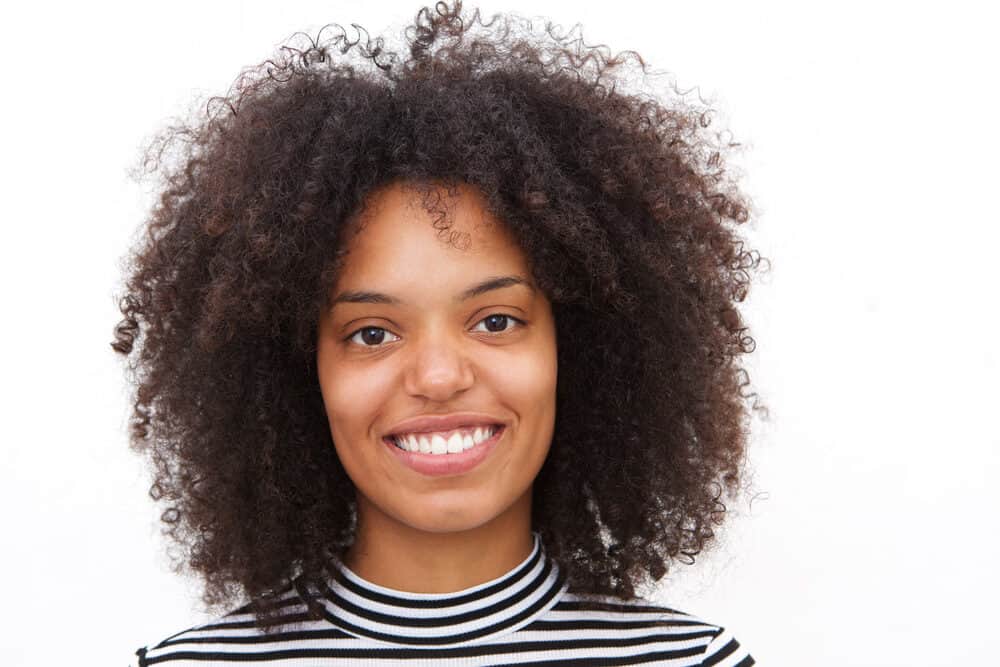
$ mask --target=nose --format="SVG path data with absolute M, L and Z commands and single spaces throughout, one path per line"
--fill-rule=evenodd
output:
M 461 343 L 446 336 L 429 336 L 413 342 L 412 354 L 406 369 L 404 381 L 404 388 L 410 395 L 423 397 L 436 402 L 446 402 L 456 394 L 472 386 L 475 378 L 472 365 Z

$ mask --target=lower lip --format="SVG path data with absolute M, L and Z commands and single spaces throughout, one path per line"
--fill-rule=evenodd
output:
M 431 476 L 441 476 L 462 474 L 472 470 L 484 461 L 507 430 L 505 424 L 487 440 L 461 452 L 437 455 L 403 450 L 398 447 L 388 438 L 382 439 L 401 463 L 421 474 Z

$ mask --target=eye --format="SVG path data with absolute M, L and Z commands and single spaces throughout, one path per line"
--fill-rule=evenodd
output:
M 382 327 L 369 326 L 359 329 L 350 335 L 347 340 L 355 343 L 363 347 L 373 348 L 382 345 L 385 341 L 385 334 L 395 336 Z
M 519 325 L 523 324 L 523 321 L 512 316 L 500 313 L 493 313 L 479 321 L 479 324 L 486 323 L 487 331 L 491 333 L 502 333 L 508 329 L 507 323 L 512 321 Z
M 400 338 L 383 328 L 374 326 L 369 326 L 358 329 L 345 339 L 361 347 L 372 349 L 377 348 L 388 342 L 395 342 L 392 340 L 385 340 L 386 334 L 394 336 L 396 341 Z M 509 331 L 511 322 L 523 325 L 523 320 L 501 313 L 494 313 L 479 321 L 478 325 L 485 323 L 486 327 L 485 332 L 497 334 Z

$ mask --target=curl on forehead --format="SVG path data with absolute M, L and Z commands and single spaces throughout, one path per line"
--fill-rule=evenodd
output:
M 418 214 L 413 217 L 423 222 L 425 214 L 430 217 L 432 227 L 438 230 L 438 239 L 460 250 L 468 250 L 473 239 L 468 231 L 455 229 L 456 211 L 462 199 L 469 203 L 474 203 L 475 213 L 467 205 L 462 213 L 466 216 L 473 215 L 473 219 L 465 218 L 464 222 L 471 222 L 473 229 L 483 226 L 494 227 L 512 241 L 510 230 L 491 210 L 488 201 L 479 188 L 467 183 L 437 179 L 417 180 L 396 179 L 383 184 L 369 191 L 364 197 L 360 206 L 345 221 L 338 242 L 338 257 L 342 258 L 348 250 L 353 239 L 364 231 L 390 203 L 403 205 L 408 211 Z
M 333 257 L 323 278 L 324 299 L 320 305 L 321 317 L 331 305 L 331 299 L 336 289 L 351 271 L 351 257 L 363 264 L 371 262 L 371 254 L 376 247 L 379 254 L 388 251 L 388 245 L 407 244 L 394 233 L 386 233 L 384 226 L 402 222 L 405 228 L 409 225 L 429 226 L 436 234 L 438 241 L 449 250 L 461 253 L 471 252 L 480 260 L 492 261 L 500 257 L 518 256 L 522 267 L 520 271 L 534 288 L 539 286 L 531 258 L 513 230 L 493 210 L 486 195 L 476 185 L 456 180 L 434 179 L 395 179 L 384 182 L 367 192 L 354 212 L 345 220 L 339 233 Z M 446 256 L 459 260 L 460 254 Z

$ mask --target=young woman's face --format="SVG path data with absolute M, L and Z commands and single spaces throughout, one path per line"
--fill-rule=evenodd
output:
M 448 200 L 453 232 L 468 234 L 468 245 L 449 246 L 416 196 L 393 184 L 374 194 L 361 233 L 346 235 L 347 255 L 333 290 L 333 306 L 320 316 L 317 354 L 318 377 L 337 454 L 356 487 L 361 521 L 394 522 L 420 531 L 447 532 L 477 528 L 515 507 L 530 507 L 531 486 L 548 453 L 554 427 L 557 366 L 555 324 L 548 299 L 534 285 L 526 255 L 504 227 L 489 215 L 477 190 L 463 186 L 458 197 Z M 414 418 L 455 416 L 455 423 L 413 423 Z M 416 453 L 400 449 L 389 435 L 405 435 L 404 444 L 417 447 Z M 485 428 L 503 426 L 493 438 Z M 451 453 L 434 454 L 444 447 Z

